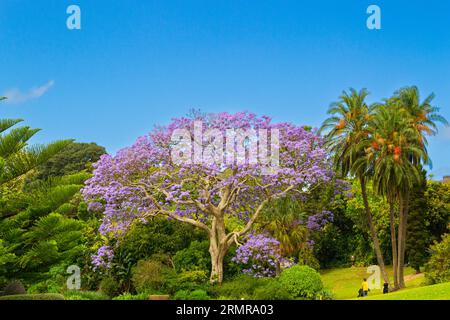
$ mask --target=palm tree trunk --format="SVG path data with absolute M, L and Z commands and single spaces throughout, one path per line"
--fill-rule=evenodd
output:
M 394 290 L 397 290 L 399 286 L 398 279 L 398 263 L 397 242 L 396 236 L 395 217 L 395 204 L 393 199 L 389 199 L 390 215 L 390 231 L 391 235 L 392 257 L 393 268 L 394 286 Z
M 369 227 L 377 259 L 378 264 L 381 272 L 383 276 L 384 282 L 389 283 L 389 278 L 387 274 L 381 249 L 378 237 L 375 228 L 373 224 L 373 220 L 369 205 L 364 177 L 360 177 L 361 190 L 365 209 Z
M 407 223 L 409 195 L 406 194 L 400 197 L 400 216 L 398 232 L 398 272 L 397 270 L 399 281 L 399 288 L 405 288 L 404 277 L 404 264 L 406 241 L 406 237 Z

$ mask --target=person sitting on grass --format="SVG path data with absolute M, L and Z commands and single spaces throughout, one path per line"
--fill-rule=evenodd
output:
M 363 297 L 368 295 L 369 287 L 369 285 L 366 278 L 364 278 L 361 286 L 362 290 Z

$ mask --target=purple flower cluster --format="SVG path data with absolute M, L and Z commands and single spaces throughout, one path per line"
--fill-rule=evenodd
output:
M 318 231 L 322 229 L 325 225 L 331 222 L 333 222 L 334 216 L 332 212 L 325 210 L 323 210 L 323 211 L 314 215 L 312 215 L 308 217 L 307 226 L 309 230 L 314 231 Z
M 114 253 L 111 247 L 106 245 L 101 247 L 97 250 L 97 254 L 92 255 L 92 263 L 94 267 L 93 269 L 96 270 L 99 268 L 109 268 L 111 265 L 112 261 L 114 257 Z
M 233 262 L 240 264 L 244 266 L 243 272 L 256 277 L 272 277 L 276 275 L 277 270 L 282 265 L 284 266 L 289 265 L 289 261 L 281 256 L 279 245 L 280 245 L 279 241 L 274 238 L 261 234 L 256 235 L 252 235 L 248 236 L 246 242 L 236 250 L 236 255 L 232 259 Z

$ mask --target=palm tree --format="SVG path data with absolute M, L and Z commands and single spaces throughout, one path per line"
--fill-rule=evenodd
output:
M 390 226 L 395 290 L 402 286 L 402 273 L 403 263 L 398 254 L 403 248 L 397 245 L 403 242 L 403 235 L 400 231 L 402 231 L 405 225 L 405 217 L 400 214 L 399 232 L 399 240 L 397 244 L 396 229 L 395 204 L 399 203 L 402 208 L 407 201 L 409 191 L 415 183 L 419 182 L 421 178 L 421 171 L 416 163 L 409 160 L 413 159 L 424 159 L 426 156 L 423 149 L 417 147 L 419 141 L 418 140 L 413 127 L 410 124 L 408 113 L 404 109 L 392 104 L 388 100 L 386 104 L 377 106 L 375 114 L 369 124 L 369 129 L 370 133 L 369 138 L 363 141 L 363 147 L 366 153 L 367 160 L 373 167 L 373 181 L 374 191 L 387 199 L 390 209 Z
M 438 133 L 437 123 L 448 125 L 447 120 L 438 113 L 439 109 L 431 104 L 435 94 L 429 94 L 421 103 L 419 89 L 415 86 L 403 88 L 394 93 L 394 96 L 388 101 L 391 105 L 401 110 L 409 126 L 407 135 L 404 139 L 408 141 L 408 148 L 402 151 L 404 155 L 402 163 L 406 166 L 405 170 L 410 171 L 410 167 L 415 167 L 414 175 L 420 176 L 421 164 L 431 164 L 427 150 L 427 141 L 426 136 L 434 135 Z M 398 268 L 399 288 L 405 287 L 403 273 L 406 242 L 407 221 L 411 188 L 409 182 L 399 189 L 399 205 L 400 211 L 398 235 Z M 420 182 L 420 178 L 415 181 Z
M 273 205 L 267 208 L 262 215 L 260 224 L 262 228 L 266 230 L 280 242 L 280 249 L 283 256 L 291 256 L 298 253 L 307 241 L 308 235 L 308 229 L 299 222 L 307 220 L 307 215 L 297 200 L 286 197 L 276 200 Z
M 47 145 L 28 145 L 28 141 L 41 129 L 35 129 L 25 126 L 12 128 L 24 120 L 20 119 L 0 119 L 0 185 L 11 182 L 25 175 L 37 167 L 45 162 L 72 142 L 72 140 L 63 140 L 54 142 Z M 0 97 L 0 101 L 5 100 L 5 97 Z
M 336 168 L 343 176 L 354 175 L 359 179 L 367 221 L 370 231 L 378 263 L 385 282 L 389 282 L 377 233 L 373 221 L 373 217 L 369 205 L 366 186 L 368 179 L 373 174 L 369 163 L 365 161 L 366 155 L 362 142 L 368 139 L 369 134 L 368 125 L 373 116 L 373 106 L 369 106 L 365 101 L 369 93 L 365 88 L 359 91 L 351 88 L 349 93 L 344 91 L 338 102 L 332 103 L 328 111 L 331 116 L 325 120 L 319 132 L 327 131 L 326 138 L 327 144 L 333 155 Z

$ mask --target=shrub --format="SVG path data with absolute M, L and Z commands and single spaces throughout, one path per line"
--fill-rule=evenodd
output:
M 115 278 L 111 277 L 105 277 L 100 283 L 99 290 L 106 295 L 110 297 L 112 297 L 116 296 L 119 292 L 120 287 L 118 282 Z
M 291 294 L 287 290 L 277 279 L 268 279 L 267 283 L 264 285 L 255 289 L 253 298 L 256 300 L 289 300 L 293 298 Z
M 85 291 L 71 290 L 65 292 L 64 295 L 67 300 L 109 300 L 110 298 L 105 294 L 101 292 L 91 291 Z
M 209 247 L 208 241 L 193 241 L 188 248 L 179 251 L 174 255 L 173 260 L 175 267 L 178 272 L 184 271 L 199 270 L 210 270 L 210 256 L 208 251 Z
M 332 291 L 331 290 L 323 289 L 322 291 L 317 294 L 317 299 L 322 300 L 334 300 L 334 295 Z
M 21 295 L 26 294 L 26 290 L 21 281 L 17 280 L 12 280 L 14 281 L 10 281 L 4 288 L 3 291 L 3 295 L 7 296 L 12 295 Z
M 185 290 L 181 290 L 176 292 L 173 298 L 176 300 L 209 300 L 210 298 L 208 294 L 205 290 L 201 289 L 197 289 L 193 291 Z
M 133 294 L 126 292 L 128 293 L 124 293 L 118 296 L 113 298 L 112 300 L 149 300 L 149 297 L 150 293 L 142 292 L 144 293 L 138 293 L 137 295 L 133 295 Z
M 305 265 L 310 267 L 316 270 L 320 270 L 320 263 L 314 255 L 314 254 L 313 250 L 309 247 L 305 247 L 300 250 L 298 260 L 298 264 L 301 265 Z
M 133 268 L 133 272 L 132 281 L 134 286 L 138 292 L 143 292 L 150 289 L 160 289 L 163 282 L 162 272 L 163 270 L 163 266 L 160 261 L 150 260 L 140 260 L 135 268 Z
M 430 247 L 431 256 L 426 266 L 426 278 L 428 283 L 432 284 L 437 283 L 446 282 L 450 281 L 450 233 L 446 233 L 443 237 L 441 242 L 435 242 L 435 244 Z
M 287 269 L 282 272 L 279 278 L 280 282 L 294 298 L 300 298 L 315 299 L 323 288 L 323 284 L 319 273 L 310 267 L 306 266 L 298 266 L 298 265 Z
M 208 275 L 206 271 L 202 270 L 185 271 L 180 273 L 177 273 L 172 270 L 166 270 L 164 273 L 164 288 L 169 294 L 173 294 L 178 291 L 182 290 L 193 291 L 197 289 L 205 289 L 209 286 L 208 281 Z
M 251 299 L 253 296 L 255 291 L 258 287 L 262 286 L 266 283 L 268 279 L 262 278 L 256 278 L 251 276 L 245 275 L 240 275 L 229 281 L 225 282 L 220 286 L 215 289 L 218 296 L 225 297 L 228 299 Z
M 49 293 L 45 293 L 43 294 L 20 294 L 14 295 L 2 296 L 1 295 L 0 300 L 65 300 L 64 296 L 60 294 Z

